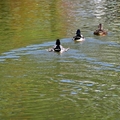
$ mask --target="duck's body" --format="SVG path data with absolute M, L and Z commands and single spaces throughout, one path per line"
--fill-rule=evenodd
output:
M 79 36 L 75 36 L 73 37 L 74 41 L 78 41 L 81 42 L 85 40 L 85 37 L 84 39 L 83 35 Z
M 104 30 L 102 24 L 99 24 L 98 28 L 95 32 L 94 30 L 94 35 L 103 36 L 107 35 L 107 31 Z
M 50 52 L 54 51 L 52 52 L 57 52 L 61 53 L 65 52 L 69 50 L 69 48 L 65 48 L 61 45 L 60 44 L 60 40 L 58 39 L 56 40 L 56 44 L 53 48 L 49 48 L 48 51 Z
M 76 32 L 76 36 L 73 37 L 74 42 L 75 41 L 79 41 L 80 42 L 85 40 L 84 36 L 80 34 L 82 33 L 81 32 L 79 28 Z

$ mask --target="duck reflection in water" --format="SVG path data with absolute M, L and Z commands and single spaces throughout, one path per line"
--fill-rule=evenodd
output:
M 98 29 L 96 31 L 95 30 L 93 34 L 96 35 L 100 36 L 104 36 L 107 35 L 107 31 L 104 30 L 102 25 L 101 22 L 98 26 Z
M 69 48 L 64 48 L 61 44 L 59 39 L 56 40 L 56 44 L 53 48 L 49 48 L 48 51 L 50 52 L 54 51 L 52 52 L 57 52 L 61 53 L 65 52 L 69 50 Z

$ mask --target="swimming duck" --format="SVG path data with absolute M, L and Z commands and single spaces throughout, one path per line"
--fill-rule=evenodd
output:
M 59 39 L 56 40 L 56 44 L 53 48 L 49 48 L 48 51 L 50 52 L 55 51 L 53 52 L 58 52 L 62 53 L 68 51 L 70 49 L 68 48 L 64 48 L 61 44 Z
M 84 41 L 86 39 L 82 36 L 84 35 L 81 35 L 81 32 L 79 28 L 76 32 L 76 36 L 73 37 L 73 40 L 76 41 Z
M 103 27 L 101 23 L 98 25 L 98 28 L 95 32 L 94 30 L 94 35 L 103 36 L 107 35 L 107 31 L 103 30 Z

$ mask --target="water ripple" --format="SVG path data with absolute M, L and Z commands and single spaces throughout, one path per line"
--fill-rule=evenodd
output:
M 105 62 L 100 60 L 98 59 L 100 58 L 94 57 L 90 57 L 84 52 L 78 50 L 80 49 L 70 49 L 70 52 L 68 52 L 67 56 L 62 57 L 66 59 L 60 59 L 59 62 L 67 62 L 69 61 L 74 62 L 75 59 L 85 61 L 89 63 L 89 64 L 98 65 L 100 66 L 98 67 L 93 67 L 94 69 L 99 70 L 109 70 L 120 71 L 119 67 L 116 67 L 114 64 Z M 45 48 L 53 45 L 55 43 L 53 42 L 45 42 L 47 43 L 33 45 L 27 46 L 23 48 L 16 49 L 3 53 L 0 57 L 0 62 L 2 62 L 6 60 L 7 59 L 12 59 L 17 60 L 21 57 L 19 56 L 31 55 L 38 56 L 39 53 L 39 56 L 44 55 L 46 53 Z M 91 43 L 93 44 L 91 45 L 95 47 L 94 44 L 103 45 L 101 44 L 115 47 L 120 47 L 120 45 L 117 43 L 109 41 L 103 41 L 95 39 L 87 38 L 86 42 L 89 46 L 86 47 L 90 47 Z M 64 45 L 65 44 L 67 44 L 70 39 L 64 39 L 62 41 L 61 39 L 62 43 L 63 41 L 64 40 Z M 71 58 L 74 60 L 69 59 L 68 61 L 66 58 Z M 73 46 L 72 44 L 71 47 Z M 49 60 L 51 60 L 50 58 Z M 77 44 L 76 45 L 77 47 Z

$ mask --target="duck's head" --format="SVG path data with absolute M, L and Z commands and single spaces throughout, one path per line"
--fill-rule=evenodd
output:
M 81 32 L 79 28 L 76 32 L 76 35 L 79 36 L 81 35 Z
M 99 29 L 100 30 L 104 29 L 103 28 L 102 24 L 100 23 L 98 27 Z
M 56 41 L 56 45 L 59 46 L 60 44 L 60 40 L 58 38 Z

